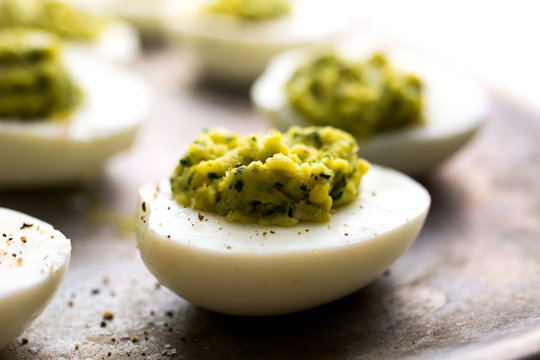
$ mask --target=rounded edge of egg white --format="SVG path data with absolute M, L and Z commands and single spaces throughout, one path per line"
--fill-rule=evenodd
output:
M 63 183 L 91 181 L 99 175 L 108 159 L 113 155 L 130 147 L 135 138 L 141 124 L 149 115 L 151 109 L 152 97 L 150 89 L 138 76 L 123 68 L 74 51 L 65 51 L 64 58 L 66 66 L 84 93 L 85 99 L 67 120 L 24 121 L 10 120 L 0 120 L 0 187 L 10 188 L 49 185 Z
M 0 350 L 13 341 L 33 321 L 43 312 L 52 299 L 63 279 L 69 265 L 71 250 L 71 242 L 62 233 L 46 222 L 17 211 L 0 207 L 0 241 L 7 255 L 0 254 L 0 287 Z M 12 252 L 18 257 L 10 258 Z M 24 228 L 23 224 L 32 225 Z M 26 242 L 22 243 L 23 236 Z
M 292 227 L 264 227 L 256 224 L 246 225 L 229 222 L 223 217 L 182 207 L 173 200 L 168 182 L 147 185 L 140 190 L 136 234 L 142 260 L 160 283 L 193 304 L 221 313 L 249 316 L 262 316 L 284 314 L 304 310 L 336 300 L 358 290 L 386 270 L 412 243 L 422 228 L 430 206 L 430 194 L 418 183 L 405 175 L 390 169 L 373 166 L 363 179 L 360 199 L 335 211 L 329 223 L 300 223 Z
M 455 69 L 446 67 L 425 57 L 406 51 L 399 51 L 390 49 L 385 52 L 396 67 L 405 71 L 417 74 L 425 84 L 424 113 L 427 125 L 377 135 L 368 140 L 359 140 L 359 155 L 374 163 L 390 167 L 414 176 L 425 174 L 453 155 L 466 145 L 481 128 L 488 118 L 491 110 L 491 102 L 485 90 L 478 82 Z M 309 122 L 288 105 L 285 87 L 287 81 L 297 68 L 319 54 L 334 48 L 328 47 L 311 47 L 288 51 L 273 58 L 264 72 L 255 82 L 251 89 L 251 101 L 258 113 L 279 129 L 284 130 L 293 125 L 307 126 Z M 350 58 L 364 58 L 373 53 L 373 49 L 354 49 L 348 52 L 345 47 L 334 49 Z

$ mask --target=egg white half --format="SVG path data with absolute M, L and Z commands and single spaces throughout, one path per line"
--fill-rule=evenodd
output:
M 0 208 L 0 349 L 6 346 L 16 337 L 36 318 L 42 313 L 52 298 L 64 276 L 69 264 L 71 249 L 70 240 L 47 223 L 25 214 L 5 208 Z
M 103 59 L 123 64 L 131 63 L 140 55 L 141 47 L 137 33 L 132 27 L 123 21 L 115 20 L 106 26 L 102 33 L 95 41 L 87 43 L 83 42 L 65 42 L 66 49 L 82 52 L 88 55 L 96 56 Z
M 73 53 L 66 53 L 65 61 L 69 70 L 85 94 L 85 99 L 67 121 L 35 121 L 31 122 L 0 120 L 0 187 L 9 187 L 51 184 L 61 182 L 83 181 L 95 178 L 108 158 L 115 153 L 127 148 L 131 144 L 142 121 L 148 116 L 151 104 L 150 91 L 141 80 L 130 72 L 96 60 Z
M 168 181 L 147 185 L 140 190 L 136 234 L 141 257 L 148 268 L 162 284 L 192 303 L 217 312 L 239 315 L 258 316 L 290 313 L 314 307 L 340 298 L 357 290 L 371 281 L 391 265 L 411 244 L 417 236 L 427 215 L 430 204 L 430 195 L 419 183 L 396 171 L 373 165 L 363 179 L 359 199 L 336 210 L 329 223 L 300 223 L 292 227 L 250 225 L 228 222 L 224 217 L 180 206 L 173 199 Z
M 330 41 L 352 22 L 352 13 L 347 11 L 347 2 L 342 0 L 333 2 L 321 0 L 291 0 L 292 13 L 276 20 L 262 21 L 249 21 L 232 18 L 228 16 L 207 13 L 202 10 L 209 2 L 204 0 L 197 1 L 179 1 L 167 10 L 168 18 L 165 24 L 165 31 L 181 45 L 188 47 L 197 55 L 204 71 L 208 76 L 233 84 L 246 84 L 254 80 L 263 70 L 269 60 L 278 53 L 294 47 Z
M 463 147 L 477 132 L 490 114 L 490 102 L 485 90 L 478 83 L 457 71 L 446 68 L 424 58 L 403 52 L 388 51 L 390 61 L 400 69 L 417 74 L 425 84 L 424 112 L 427 122 L 425 126 L 405 129 L 374 136 L 366 140 L 359 140 L 359 155 L 372 162 L 394 168 L 411 175 L 420 175 L 429 171 Z M 264 72 L 254 84 L 251 90 L 251 99 L 258 112 L 274 126 L 284 131 L 293 125 L 307 126 L 309 122 L 289 105 L 285 89 L 285 84 L 297 68 L 328 48 L 306 48 L 287 52 L 274 58 Z M 337 49 L 350 57 L 364 58 L 370 54 L 347 53 L 347 49 Z

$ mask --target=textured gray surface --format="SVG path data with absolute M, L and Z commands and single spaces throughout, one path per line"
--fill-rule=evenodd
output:
M 72 239 L 73 251 L 70 269 L 57 295 L 45 313 L 0 354 L 4 359 L 100 359 L 104 358 L 195 359 L 321 359 L 440 358 L 471 359 L 511 359 L 540 354 L 540 182 L 540 121 L 538 115 L 515 107 L 495 95 L 492 119 L 470 145 L 432 175 L 422 180 L 432 195 L 433 205 L 424 230 L 413 246 L 386 274 L 353 295 L 325 306 L 293 315 L 268 318 L 241 318 L 215 314 L 193 306 L 158 285 L 139 259 L 133 233 L 133 214 L 139 185 L 168 176 L 188 143 L 202 127 L 224 126 L 244 132 L 262 130 L 267 126 L 250 111 L 246 94 L 223 91 L 195 81 L 196 74 L 189 59 L 168 51 L 158 51 L 148 55 L 135 66 L 156 88 L 157 102 L 151 119 L 145 125 L 132 149 L 112 159 L 98 183 L 83 187 L 0 194 L 0 205 L 26 212 L 52 223 Z M 115 318 L 102 324 L 104 311 L 111 311 Z

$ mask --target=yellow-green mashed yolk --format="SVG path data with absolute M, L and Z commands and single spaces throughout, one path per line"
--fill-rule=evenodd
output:
M 347 131 L 361 139 L 385 132 L 424 124 L 422 113 L 423 102 L 422 97 L 423 85 L 417 76 L 400 72 L 393 67 L 382 53 L 377 53 L 364 62 L 355 62 L 341 58 L 331 52 L 318 57 L 313 61 L 298 68 L 286 84 L 286 91 L 289 103 L 297 112 L 314 125 L 330 125 Z
M 57 37 L 50 33 L 34 30 L 16 29 L 0 30 L 0 120 L 15 120 L 46 119 L 66 116 L 77 106 L 82 99 L 82 93 L 74 83 L 69 74 L 60 61 L 60 42 Z
M 0 0 L 0 28 L 17 27 L 31 27 L 55 33 L 58 36 L 65 39 L 77 41 L 91 41 L 97 38 L 108 22 L 105 18 L 81 10 L 63 0 Z
M 208 7 L 209 12 L 228 15 L 242 19 L 259 21 L 270 20 L 282 17 L 288 15 L 291 10 L 289 0 L 218 0 Z
M 269 225 L 291 226 L 301 221 L 325 222 L 330 219 L 332 209 L 351 202 L 358 196 L 361 179 L 369 168 L 369 163 L 357 156 L 357 143 L 349 133 L 330 127 L 292 127 L 287 133 L 272 131 L 266 135 L 250 135 L 245 137 L 219 129 L 206 131 L 199 135 L 179 163 L 170 181 L 174 198 L 181 205 L 224 215 L 231 221 Z

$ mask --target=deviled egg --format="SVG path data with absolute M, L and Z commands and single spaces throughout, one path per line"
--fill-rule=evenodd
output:
M 246 137 L 220 130 L 210 130 L 200 135 L 182 158 L 171 179 L 145 186 L 140 189 L 136 235 L 141 256 L 148 268 L 162 284 L 192 303 L 217 312 L 239 315 L 260 316 L 290 313 L 318 306 L 350 294 L 373 280 L 392 264 L 412 243 L 421 229 L 430 205 L 430 195 L 421 185 L 399 172 L 373 165 L 357 157 L 355 139 L 345 132 L 328 127 L 293 128 L 284 134 L 274 131 L 265 136 L 253 134 Z
M 342 126 L 354 132 L 360 144 L 360 155 L 372 162 L 391 167 L 412 175 L 424 174 L 455 153 L 469 141 L 488 117 L 490 105 L 485 91 L 479 84 L 460 73 L 438 65 L 426 59 L 403 52 L 387 51 L 387 60 L 384 55 L 343 47 L 338 49 L 318 48 L 308 48 L 289 51 L 274 58 L 265 71 L 254 84 L 251 90 L 252 101 L 257 110 L 275 127 L 285 129 L 292 125 L 306 126 L 310 124 Z M 340 106 L 338 114 L 332 114 L 336 106 Z M 309 71 L 318 78 L 309 79 Z M 376 85 L 370 88 L 363 83 Z M 379 117 L 382 112 L 386 119 Z M 358 87 L 355 81 L 362 82 Z
M 109 60 L 122 63 L 127 63 L 136 59 L 140 51 L 140 45 L 138 37 L 134 29 L 125 22 L 100 13 L 95 9 L 87 8 L 75 3 L 71 3 L 66 0 L 0 0 L 0 29 L 14 27 L 30 27 L 52 32 L 64 40 L 68 49 L 72 49 Z
M 14 29 L 0 31 L 0 109 L 0 186 L 7 187 L 37 185 L 86 180 L 97 176 L 108 157 L 130 145 L 142 120 L 148 115 L 150 108 L 149 90 L 143 82 L 129 72 L 78 54 L 61 51 L 59 40 L 50 33 L 35 30 Z
M 6 346 L 16 337 L 36 318 L 42 313 L 52 298 L 63 279 L 69 264 L 71 249 L 70 240 L 48 223 L 22 213 L 0 207 L 0 349 Z
M 262 71 L 271 57 L 285 50 L 300 46 L 325 42 L 335 38 L 350 22 L 352 12 L 347 12 L 347 1 L 330 2 L 321 0 L 199 0 L 195 1 L 179 1 L 166 13 L 171 14 L 165 24 L 167 33 L 180 44 L 190 48 L 198 57 L 204 71 L 211 77 L 233 84 L 247 84 L 254 80 Z

